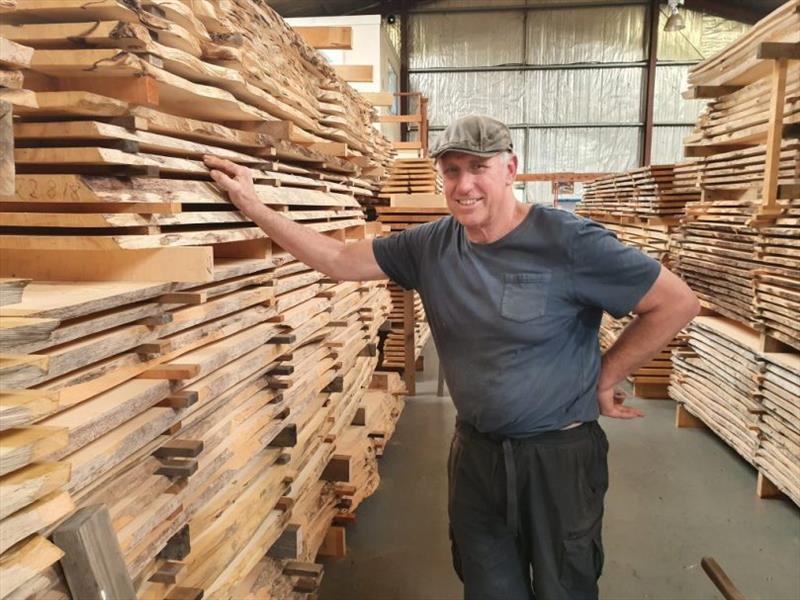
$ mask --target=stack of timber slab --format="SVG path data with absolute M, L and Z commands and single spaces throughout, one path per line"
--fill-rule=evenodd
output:
M 392 161 L 389 178 L 382 183 L 378 197 L 382 200 L 381 204 L 385 205 L 393 198 L 403 198 L 409 196 L 429 195 L 434 196 L 442 193 L 442 181 L 441 176 L 435 167 L 432 158 L 404 158 Z
M 596 214 L 623 217 L 635 217 L 639 219 L 668 219 L 682 217 L 686 203 L 699 199 L 699 192 L 697 188 L 697 165 L 694 161 L 676 164 L 654 165 L 643 167 L 622 173 L 606 176 L 584 184 L 584 194 L 580 204 L 583 214 L 592 217 Z
M 614 233 L 621 242 L 636 248 L 670 268 L 670 247 L 687 202 L 697 201 L 700 193 L 697 186 L 698 164 L 694 160 L 684 163 L 646 167 L 597 179 L 585 184 L 584 197 L 576 208 L 576 213 L 592 219 Z M 645 398 L 667 398 L 672 365 L 671 360 L 672 350 L 682 346 L 683 340 L 679 336 L 674 339 L 645 365 L 631 375 L 635 395 Z M 604 351 L 613 345 L 624 329 L 633 320 L 630 315 L 617 320 L 604 313 L 600 328 L 600 343 Z
M 797 317 L 800 306 L 800 129 L 800 0 L 790 0 L 754 26 L 748 33 L 718 55 L 690 70 L 687 97 L 712 99 L 685 146 L 687 156 L 699 159 L 701 199 L 687 206 L 687 214 L 677 232 L 672 250 L 677 271 L 697 293 L 706 310 L 722 316 L 697 318 L 689 330 L 689 350 L 676 352 L 671 394 L 687 412 L 709 426 L 759 470 L 759 495 L 770 489 L 780 490 L 798 503 L 800 420 L 796 401 L 800 377 L 797 366 L 800 337 Z
M 797 504 L 800 505 L 800 423 L 798 417 L 800 413 L 800 355 L 785 353 L 764 353 L 764 366 L 759 387 L 762 411 L 759 427 L 759 445 L 756 452 L 756 465 L 763 474 Z
M 690 70 L 687 97 L 712 99 L 692 134 L 685 141 L 686 156 L 703 157 L 700 178 L 702 199 L 688 210 L 689 215 L 676 245 L 680 271 L 710 309 L 762 330 L 769 327 L 784 342 L 800 349 L 800 338 L 795 330 L 774 326 L 787 319 L 753 275 L 766 273 L 774 294 L 775 277 L 786 277 L 779 287 L 795 296 L 800 284 L 792 257 L 799 251 L 798 230 L 792 228 L 792 207 L 800 196 L 800 62 L 797 58 L 797 46 L 800 41 L 800 1 L 791 0 L 760 21 L 753 29 L 721 53 Z M 760 287 L 763 300 L 753 302 L 753 290 Z M 766 317 L 774 322 L 766 326 Z
M 686 329 L 687 346 L 676 351 L 674 358 L 675 367 L 670 386 L 670 395 L 685 409 L 698 418 L 759 471 L 760 479 L 764 477 L 800 506 L 800 425 L 798 421 L 800 389 L 800 355 L 793 353 L 763 352 L 758 334 L 741 324 L 724 317 L 702 316 L 696 318 Z
M 392 297 L 392 311 L 390 317 L 390 326 L 382 345 L 382 368 L 402 369 L 409 370 L 419 357 L 430 336 L 430 330 L 420 296 L 416 291 L 408 292 L 392 281 L 389 286 Z M 379 206 L 375 207 L 380 222 L 393 233 L 415 226 L 440 219 L 449 214 L 445 198 L 442 194 L 414 193 L 393 195 L 389 202 L 389 206 Z M 413 347 L 415 357 L 407 359 L 407 348 Z M 411 342 L 407 341 L 413 330 L 413 338 Z M 407 373 L 406 381 L 410 380 L 411 374 Z M 409 302 L 413 303 L 411 307 L 406 306 Z
M 30 0 L 2 14 L 1 37 L 34 49 L 22 85 L 35 92 L 36 104 L 13 97 L 14 127 L 0 139 L 15 142 L 15 186 L 0 193 L 0 355 L 0 486 L 4 497 L 0 528 L 0 598 L 87 598 L 84 590 L 70 589 L 56 563 L 63 552 L 47 538 L 74 506 L 106 505 L 120 554 L 139 598 L 298 598 L 314 592 L 323 572 L 313 562 L 319 551 L 340 552 L 344 532 L 328 528 L 353 520 L 352 510 L 378 485 L 377 462 L 402 408 L 402 385 L 396 375 L 376 374 L 378 331 L 391 312 L 391 297 L 384 283 L 336 283 L 292 259 L 232 206 L 210 178 L 200 158 L 211 153 L 251 167 L 260 199 L 286 216 L 347 242 L 373 235 L 358 198 L 374 198 L 392 148 L 372 127 L 373 110 L 266 5 L 250 0 L 204 1 L 144 0 Z
M 700 418 L 720 437 L 750 463 L 754 464 L 758 441 L 758 426 L 760 407 L 758 396 L 759 355 L 758 348 L 758 336 L 746 328 L 728 319 L 717 317 L 702 316 L 697 318 L 686 328 L 688 346 L 678 351 L 673 358 L 675 367 L 669 395 L 687 407 L 691 413 Z

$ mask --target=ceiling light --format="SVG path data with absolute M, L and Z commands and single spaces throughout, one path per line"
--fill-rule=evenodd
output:
M 679 13 L 678 6 L 682 4 L 684 0 L 669 0 L 668 5 L 671 13 L 666 22 L 664 29 L 665 32 L 679 31 L 685 28 L 683 16 Z

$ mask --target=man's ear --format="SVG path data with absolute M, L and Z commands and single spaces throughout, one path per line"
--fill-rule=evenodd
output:
M 506 185 L 513 185 L 515 181 L 517 173 L 518 165 L 518 158 L 516 154 L 512 154 L 508 161 L 506 168 Z

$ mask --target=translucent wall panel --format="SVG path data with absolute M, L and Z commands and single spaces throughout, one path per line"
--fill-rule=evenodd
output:
M 451 8 L 486 8 L 489 3 L 485 0 L 437 0 L 422 3 L 421 9 L 425 10 Z M 525 0 L 496 0 L 495 5 L 505 7 L 516 6 L 523 6 L 526 4 Z
M 528 35 L 527 62 L 531 64 L 565 64 L 583 62 L 631 62 L 644 60 L 644 30 L 645 6 L 617 6 L 613 7 L 529 11 L 527 27 Z
M 654 119 L 656 123 L 662 122 L 677 123 L 693 123 L 707 104 L 707 100 L 685 100 L 681 94 L 687 87 L 687 76 L 690 66 L 658 66 L 656 70 L 654 108 Z
M 654 126 L 651 154 L 651 164 L 664 164 L 673 163 L 685 160 L 683 152 L 683 139 L 690 134 L 692 130 L 692 126 L 680 127 Z
M 524 122 L 523 105 L 524 90 L 522 73 L 517 71 L 494 71 L 490 72 L 426 73 L 410 73 L 410 83 L 411 91 L 418 91 L 429 97 L 428 114 L 431 126 L 445 126 L 456 117 L 475 113 L 486 114 L 509 124 Z
M 636 123 L 640 121 L 640 106 L 644 68 L 626 68 L 622 69 L 595 69 L 528 71 L 524 73 L 525 86 L 524 93 L 527 123 L 535 124 L 568 123 Z
M 685 28 L 679 31 L 669 32 L 664 32 L 663 28 L 669 13 L 663 4 L 660 13 L 657 59 L 662 60 L 698 60 L 707 58 L 719 52 L 736 39 L 750 29 L 750 25 L 727 20 L 722 18 L 681 8 L 680 12 L 684 18 Z
M 634 167 L 638 164 L 641 130 L 637 126 L 623 128 L 574 128 L 532 129 L 529 133 L 529 144 L 527 166 L 527 172 L 559 172 L 563 171 L 586 172 L 614 172 L 623 171 Z
M 561 4 L 607 4 L 609 0 L 497 0 L 430 0 L 419 4 L 420 11 L 435 10 L 446 8 L 475 8 L 504 7 L 529 6 Z
M 440 14 L 413 14 L 410 21 L 410 41 L 409 62 L 410 68 L 490 66 L 523 62 L 523 13 L 519 11 L 501 11 Z

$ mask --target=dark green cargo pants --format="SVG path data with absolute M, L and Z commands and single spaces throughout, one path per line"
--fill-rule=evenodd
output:
M 450 529 L 455 569 L 464 584 L 464 600 L 589 600 L 598 598 L 598 579 L 602 571 L 603 557 L 601 534 L 604 496 L 608 486 L 607 454 L 608 446 L 606 436 L 596 421 L 571 429 L 548 432 L 520 440 L 510 440 L 479 433 L 467 424 L 458 421 L 448 461 Z

